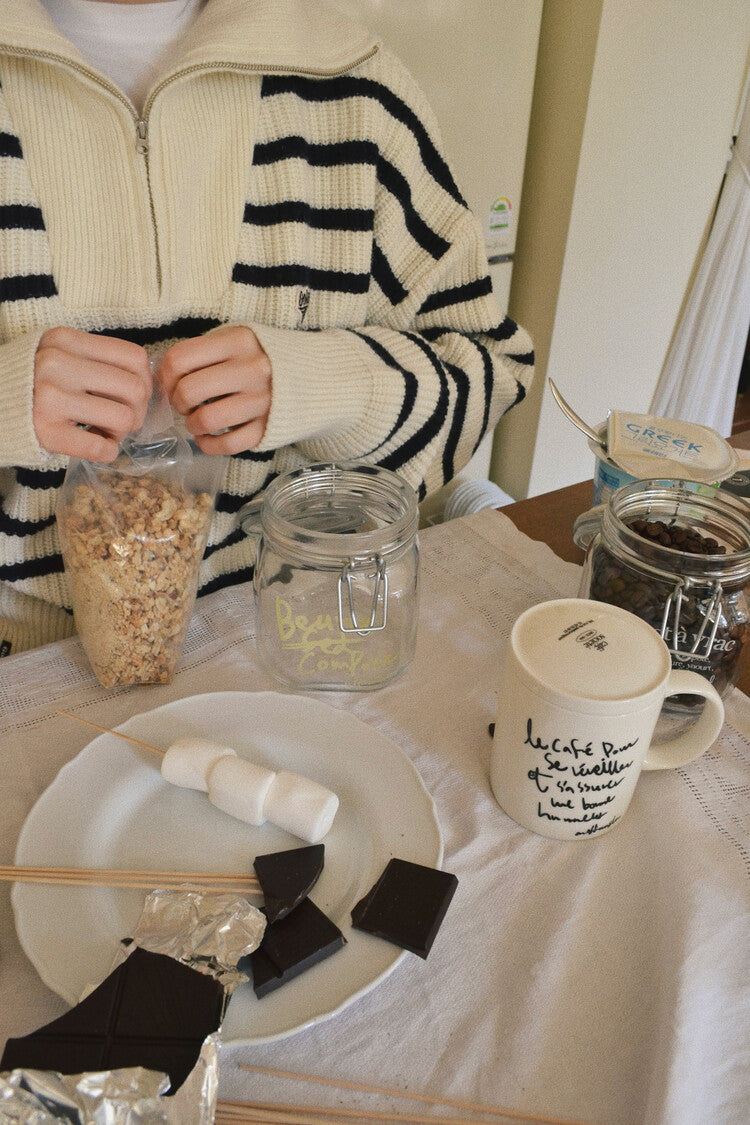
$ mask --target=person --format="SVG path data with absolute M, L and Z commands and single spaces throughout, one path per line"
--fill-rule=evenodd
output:
M 176 413 L 203 453 L 228 457 L 201 569 L 200 594 L 252 577 L 254 544 L 237 526 L 237 511 L 280 473 L 304 463 L 361 459 L 396 470 L 424 497 L 457 474 L 501 415 L 523 398 L 534 368 L 529 336 L 497 308 L 480 233 L 445 160 L 430 107 L 404 66 L 374 35 L 320 0 L 0 0 L 0 385 L 4 420 L 0 439 L 0 651 L 5 655 L 70 635 L 74 629 L 55 519 L 56 500 L 70 457 L 109 463 L 124 436 L 141 426 L 153 384 L 148 358 L 159 355 L 159 379 Z

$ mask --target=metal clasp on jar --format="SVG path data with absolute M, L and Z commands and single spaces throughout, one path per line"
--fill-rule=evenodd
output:
M 343 567 L 338 580 L 338 606 L 339 626 L 342 632 L 365 636 L 384 629 L 387 622 L 388 580 L 385 561 L 377 555 L 374 560 L 360 561 L 351 558 Z M 370 619 L 367 625 L 358 622 L 354 602 L 353 578 L 356 570 L 371 566 L 374 561 L 376 566 L 373 591 L 370 609 Z M 344 624 L 344 587 L 346 587 L 346 594 L 351 624 Z M 382 606 L 380 614 L 377 612 Z
M 671 625 L 672 645 L 668 650 L 675 656 L 693 655 L 700 659 L 707 659 L 711 654 L 721 619 L 722 589 L 720 582 L 714 582 L 700 625 L 694 635 L 694 640 L 691 648 L 681 650 L 679 646 L 679 633 L 683 603 L 688 596 L 690 581 L 679 580 L 666 601 L 660 631 L 661 638 L 667 641 L 670 628 L 670 613 L 674 611 Z M 702 654 L 698 652 L 699 647 L 705 640 L 705 650 Z M 694 593 L 696 608 L 698 600 Z

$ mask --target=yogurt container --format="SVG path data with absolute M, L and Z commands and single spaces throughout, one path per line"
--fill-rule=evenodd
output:
M 588 444 L 595 457 L 593 505 L 605 503 L 617 488 L 637 480 L 660 478 L 667 479 L 681 478 L 692 491 L 700 491 L 705 487 L 712 487 L 736 473 L 739 462 L 736 452 L 716 431 L 695 423 L 625 412 L 612 412 L 606 422 L 595 428 L 606 444 L 607 450 L 590 440 Z

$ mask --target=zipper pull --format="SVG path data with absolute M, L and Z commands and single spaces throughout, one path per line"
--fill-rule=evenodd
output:
M 136 151 L 140 154 L 145 156 L 148 152 L 147 127 L 147 122 L 142 119 L 138 119 L 136 129 L 137 134 L 136 147 Z

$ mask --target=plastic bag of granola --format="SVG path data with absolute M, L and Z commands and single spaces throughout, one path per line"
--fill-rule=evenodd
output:
M 199 565 L 205 548 L 216 490 L 225 459 L 205 456 L 173 427 L 171 409 L 156 389 L 143 429 L 123 440 L 117 460 L 107 465 L 73 459 L 68 466 L 56 514 L 76 628 L 95 675 L 104 686 L 171 682 L 197 594 Z

